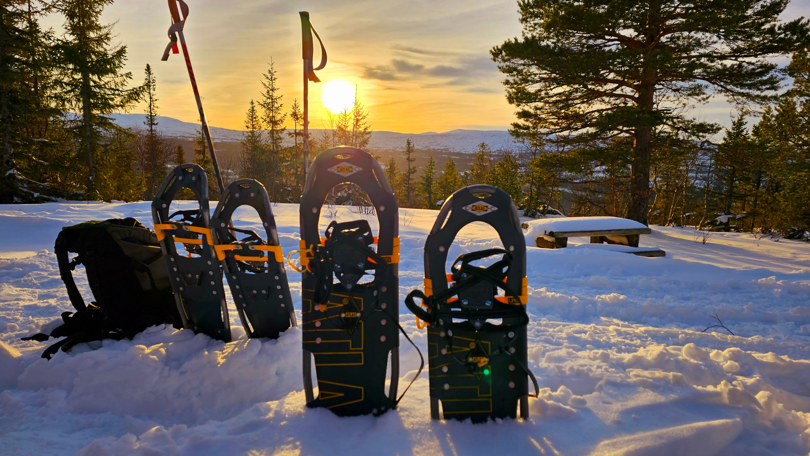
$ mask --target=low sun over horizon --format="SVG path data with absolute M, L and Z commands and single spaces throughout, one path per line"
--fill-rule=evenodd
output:
M 517 2 L 490 0 L 473 3 L 456 0 L 437 2 L 383 2 L 367 0 L 348 3 L 320 1 L 271 2 L 256 0 L 241 1 L 238 8 L 217 0 L 185 0 L 190 9 L 184 31 L 208 123 L 212 126 L 241 130 L 251 100 L 259 101 L 262 89 L 261 80 L 273 60 L 285 113 L 289 112 L 294 100 L 303 103 L 303 76 L 299 11 L 307 11 L 328 52 L 328 64 L 316 73 L 322 82 L 309 84 L 310 129 L 330 128 L 330 113 L 337 113 L 352 87 L 351 106 L 355 97 L 366 108 L 371 129 L 406 133 L 441 132 L 458 129 L 506 130 L 515 119 L 514 108 L 507 103 L 501 74 L 490 57 L 489 49 L 521 34 Z M 157 79 L 158 114 L 188 122 L 200 121 L 182 55 L 171 56 L 165 63 L 160 59 L 167 42 L 170 17 L 166 0 L 151 0 L 135 2 L 116 2 L 105 8 L 101 21 L 111 24 L 119 42 L 127 47 L 127 71 L 132 72 L 131 86 L 143 82 L 145 65 L 150 64 Z M 735 108 L 720 101 L 696 108 L 694 115 L 700 119 L 727 123 Z M 808 14 L 809 7 L 793 2 L 785 13 L 791 17 Z M 142 103 L 128 112 L 136 114 L 145 111 Z M 321 59 L 316 40 L 315 64 Z M 293 127 L 289 115 L 285 126 Z

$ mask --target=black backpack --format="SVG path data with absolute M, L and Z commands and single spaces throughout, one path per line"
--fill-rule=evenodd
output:
M 48 359 L 60 349 L 67 351 L 76 344 L 103 339 L 129 339 L 150 326 L 162 324 L 171 324 L 178 328 L 182 327 L 180 317 L 171 290 L 166 263 L 163 258 L 155 233 L 133 218 L 99 221 L 91 221 L 63 228 L 56 240 L 54 249 L 57 257 L 61 277 L 65 284 L 69 298 L 76 311 L 62 313 L 63 324 L 52 331 L 49 335 L 40 333 L 23 339 L 44 341 L 51 337 L 63 339 L 47 348 L 41 356 Z M 86 305 L 74 281 L 72 272 L 79 263 L 84 265 L 89 285 L 95 300 Z M 73 260 L 69 260 L 69 253 L 77 253 Z

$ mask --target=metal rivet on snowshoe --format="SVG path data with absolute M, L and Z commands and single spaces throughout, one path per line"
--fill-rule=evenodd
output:
M 440 252 L 443 252 L 447 249 L 443 246 L 440 246 L 439 249 Z
M 387 292 L 388 290 L 389 289 L 385 286 L 382 286 L 381 289 L 382 292 Z
M 257 290 L 252 290 L 252 294 L 255 294 L 253 295 L 257 294 Z
M 387 304 L 385 303 L 381 303 L 381 307 L 382 309 L 386 309 L 387 308 Z
M 377 296 L 378 295 L 378 291 L 377 290 L 373 290 L 372 294 L 373 296 Z
M 267 290 L 262 290 L 262 294 L 266 295 L 267 294 Z
M 514 389 L 516 385 L 514 381 L 510 381 L 508 384 L 509 388 L 510 388 Z
M 469 304 L 469 301 L 466 299 L 462 299 L 461 302 L 462 305 L 465 306 Z
M 441 369 L 443 373 L 447 373 L 449 369 L 448 366 L 442 366 L 442 369 Z
M 453 332 L 452 330 L 448 330 L 447 333 L 447 335 L 451 337 L 453 336 Z
M 490 306 L 492 305 L 492 301 L 491 300 L 487 300 L 486 302 L 485 300 L 485 305 L 489 307 Z
M 234 197 L 235 196 L 237 198 L 239 198 L 240 194 L 239 193 L 235 193 Z
M 386 319 L 382 319 L 380 322 L 380 324 L 384 326 L 385 325 L 387 324 L 387 320 Z
M 211 292 L 213 293 L 211 294 L 216 295 L 217 293 L 217 291 L 215 290 Z
M 448 390 L 449 390 L 450 386 L 450 385 L 446 383 L 443 385 L 443 389 Z
M 279 296 L 278 294 L 279 299 L 283 299 L 284 297 L 284 296 L 280 294 Z M 281 307 L 285 307 L 285 304 L 284 303 L 280 304 L 283 306 Z
M 387 341 L 386 340 L 386 336 L 384 335 L 380 337 L 380 341 L 383 342 Z
M 509 352 L 514 354 L 516 351 L 515 347 L 510 347 L 509 350 Z
M 281 289 L 282 289 L 281 285 L 276 285 L 276 288 L 280 290 Z
M 514 364 L 510 364 L 508 367 L 508 368 L 510 371 L 514 371 L 516 368 Z
M 179 287 L 179 291 L 182 291 L 180 292 L 184 291 L 184 288 L 183 287 Z
M 321 326 L 321 322 L 319 321 L 317 321 L 314 323 L 315 327 L 319 327 Z
M 441 331 L 440 333 L 440 337 L 444 337 L 446 336 L 446 332 L 445 331 Z
M 511 331 L 507 333 L 507 335 L 509 338 L 513 338 L 515 337 L 515 333 L 512 331 Z
M 509 246 L 509 251 L 511 252 L 515 251 L 515 247 L 512 245 Z
M 385 206 L 384 205 L 380 205 L 380 211 L 384 211 L 385 210 Z
M 439 325 L 444 325 L 444 323 L 443 319 L 439 319 L 438 321 Z
M 441 351 L 440 351 L 442 355 L 446 355 L 447 354 L 447 350 L 446 348 L 442 348 Z
M 477 329 L 480 329 L 482 326 L 482 322 L 478 320 L 476 320 L 473 322 L 473 326 Z
M 317 343 L 315 344 L 320 344 L 322 340 L 320 337 L 318 338 L 316 338 L 315 342 Z
M 274 278 L 275 280 L 279 280 L 279 276 L 277 275 L 275 275 Z

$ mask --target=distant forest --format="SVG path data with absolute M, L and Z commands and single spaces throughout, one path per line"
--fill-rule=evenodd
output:
M 653 224 L 750 231 L 806 239 L 810 224 L 810 26 L 805 18 L 781 23 L 778 18 L 788 2 L 779 0 L 734 0 L 703 9 L 676 1 L 583 3 L 572 0 L 530 0 L 518 2 L 524 34 L 494 47 L 490 54 L 504 76 L 506 98 L 517 110 L 511 133 L 523 146 L 517 150 L 493 151 L 483 142 L 471 159 L 458 160 L 458 155 L 436 157 L 433 151 L 416 150 L 408 139 L 404 152 L 369 151 L 380 158 L 402 207 L 435 208 L 452 192 L 466 185 L 484 183 L 504 188 L 527 216 L 537 216 L 554 207 L 570 215 L 615 215 Z M 126 45 L 114 46 L 113 25 L 100 23 L 101 11 L 113 0 L 3 0 L 0 12 L 0 144 L 2 148 L 1 203 L 41 202 L 62 199 L 99 200 L 150 200 L 170 167 L 190 159 L 213 172 L 202 134 L 189 144 L 161 136 L 156 127 L 159 104 L 155 94 L 158 82 L 147 64 L 141 77 L 125 72 Z M 297 202 L 302 188 L 302 107 L 297 99 L 286 104 L 272 60 L 261 79 L 261 92 L 245 108 L 244 135 L 233 158 L 223 163 L 225 182 L 249 176 L 263 182 L 273 202 Z M 372 131 L 366 107 L 357 99 L 353 108 L 332 117 L 331 134 L 310 138 L 310 157 L 337 144 L 366 148 Z M 722 96 L 739 106 L 727 129 L 688 117 L 695 107 Z M 134 132 L 115 125 L 108 116 L 126 109 L 145 100 L 144 127 Z M 64 17 L 64 31 L 44 30 L 39 24 L 46 13 Z M 331 202 L 363 204 L 363 199 L 350 190 L 337 189 Z M 211 178 L 211 198 L 218 198 L 217 184 Z M 785 68 L 773 62 L 791 61 Z

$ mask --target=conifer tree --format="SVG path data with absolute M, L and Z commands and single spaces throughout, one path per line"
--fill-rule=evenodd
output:
M 789 0 L 740 0 L 684 3 L 676 0 L 637 1 L 633 0 L 583 2 L 578 0 L 520 0 L 519 5 L 524 34 L 493 48 L 492 56 L 506 77 L 507 100 L 518 108 L 514 132 L 535 130 L 550 139 L 561 141 L 577 140 L 593 145 L 623 136 L 631 146 L 626 152 L 630 161 L 629 201 L 626 217 L 647 223 L 650 189 L 650 163 L 658 131 L 683 133 L 687 136 L 706 137 L 716 126 L 688 118 L 684 110 L 671 108 L 706 101 L 712 94 L 723 95 L 734 101 L 762 102 L 773 98 L 779 88 L 780 76 L 772 58 L 804 47 L 810 39 L 810 24 L 802 18 L 785 23 L 778 19 Z
M 523 188 L 522 175 L 518 161 L 512 154 L 507 153 L 496 163 L 491 173 L 490 184 L 507 192 L 518 207 L 522 207 Z
M 444 200 L 454 192 L 463 186 L 463 181 L 461 176 L 457 170 L 457 168 L 453 159 L 449 158 L 446 163 L 442 173 L 437 180 L 437 194 L 440 199 Z
M 432 155 L 431 155 L 425 168 L 422 176 L 419 182 L 419 188 L 422 199 L 424 202 L 424 207 L 432 209 L 435 205 L 436 185 L 435 171 L 436 165 Z
M 263 75 L 262 80 L 263 93 L 259 105 L 262 110 L 262 119 L 265 129 L 266 143 L 263 171 L 264 175 L 259 179 L 266 187 L 271 200 L 280 201 L 285 186 L 287 169 L 290 159 L 289 154 L 283 149 L 283 139 L 285 131 L 284 124 L 287 114 L 283 109 L 284 105 L 282 101 L 283 96 L 278 85 L 278 78 L 272 57 L 268 69 Z
M 266 164 L 266 150 L 261 135 L 261 122 L 254 100 L 251 100 L 246 115 L 244 125 L 245 130 L 241 142 L 241 176 L 258 180 L 266 186 L 265 180 L 267 175 Z
M 385 170 L 386 178 L 392 188 L 394 194 L 397 200 L 398 204 L 401 204 L 402 193 L 400 187 L 400 174 L 395 158 L 391 157 L 387 165 Z
M 168 161 L 168 152 L 165 146 L 165 142 L 158 132 L 157 110 L 156 79 L 149 64 L 145 68 L 145 78 L 143 86 L 146 104 L 146 118 L 144 122 L 146 129 L 143 139 L 140 153 L 141 163 L 141 171 L 145 185 L 144 198 L 151 201 L 166 175 L 166 165 Z
M 491 183 L 492 159 L 492 154 L 488 145 L 482 142 L 479 145 L 471 166 L 464 175 L 464 181 L 466 185 L 481 184 L 487 184 Z
M 399 183 L 398 187 L 402 195 L 401 207 L 416 207 L 416 179 L 415 175 L 418 169 L 413 165 L 416 159 L 413 155 L 414 151 L 413 142 L 407 138 L 405 154 L 406 168 L 399 174 Z
M 101 25 L 100 20 L 104 7 L 114 0 L 58 0 L 57 7 L 65 18 L 65 36 L 59 41 L 58 48 L 62 73 L 58 81 L 59 90 L 65 107 L 78 113 L 75 131 L 86 165 L 86 197 L 91 199 L 101 196 L 96 190 L 97 159 L 101 142 L 104 138 L 103 131 L 113 128 L 112 122 L 106 115 L 129 106 L 141 97 L 143 87 L 127 88 L 133 74 L 123 71 L 126 60 L 126 45 L 113 46 L 112 25 Z

